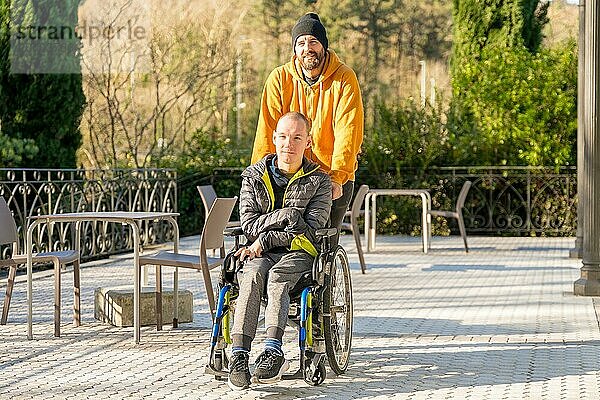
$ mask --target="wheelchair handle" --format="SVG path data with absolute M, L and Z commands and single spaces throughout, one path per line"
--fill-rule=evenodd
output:
M 241 227 L 229 227 L 223 230 L 224 237 L 225 236 L 242 236 L 244 235 L 243 231 Z

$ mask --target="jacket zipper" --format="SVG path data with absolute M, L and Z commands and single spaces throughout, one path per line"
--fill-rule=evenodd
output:
M 284 194 L 282 202 L 282 206 L 284 206 L 288 191 L 288 189 L 293 182 L 302 177 L 308 176 L 320 168 L 317 166 L 312 170 L 305 173 L 303 173 L 299 175 L 294 175 L 289 181 L 285 191 L 284 190 Z

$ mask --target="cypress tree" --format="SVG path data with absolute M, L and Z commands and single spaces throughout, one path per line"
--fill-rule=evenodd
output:
M 542 28 L 548 22 L 547 11 L 550 3 L 537 0 L 453 0 L 453 21 L 454 25 L 453 38 L 453 49 L 451 63 L 451 74 L 453 82 L 453 91 L 455 96 L 460 96 L 469 85 L 469 80 L 465 81 L 463 66 L 469 62 L 479 60 L 484 49 L 489 46 L 511 48 L 524 46 L 532 53 L 537 53 L 543 39 Z
M 10 160 L 0 158 L 0 165 L 13 161 L 11 167 L 66 168 L 76 167 L 76 152 L 82 142 L 79 126 L 85 102 L 79 58 L 80 40 L 73 34 L 77 21 L 78 0 L 45 1 L 41 0 L 0 0 L 0 15 L 2 28 L 0 43 L 0 135 L 25 143 L 34 142 L 39 151 L 35 155 L 31 147 L 22 157 L 14 157 Z M 21 44 L 18 40 L 19 35 L 26 35 L 30 39 Z

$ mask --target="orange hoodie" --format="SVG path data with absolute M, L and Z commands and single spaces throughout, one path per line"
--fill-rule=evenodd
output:
M 279 118 L 286 113 L 292 111 L 301 112 L 312 122 L 313 147 L 305 152 L 306 157 L 320 164 L 330 175 L 333 181 L 343 185 L 349 180 L 354 180 L 354 175 L 358 166 L 357 157 L 363 140 L 364 116 L 361 94 L 357 79 L 353 70 L 341 62 L 333 50 L 328 49 L 324 70 L 317 83 L 311 86 L 304 81 L 300 64 L 295 56 L 287 63 L 273 70 L 267 79 L 262 96 L 261 107 L 253 150 L 252 163 L 256 162 L 268 154 L 276 152 L 272 138 Z

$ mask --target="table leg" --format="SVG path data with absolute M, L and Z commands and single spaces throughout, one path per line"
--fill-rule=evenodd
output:
M 60 333 L 61 301 L 61 264 L 56 259 L 54 262 L 54 291 L 55 289 L 54 298 L 54 337 L 60 337 Z
M 427 219 L 428 215 L 427 202 L 427 198 L 425 194 L 421 193 L 420 195 L 422 203 L 422 238 L 423 252 L 427 254 L 429 248 L 428 243 L 428 226 Z
M 73 320 L 73 324 L 76 328 L 81 325 L 81 296 L 80 273 L 80 261 L 78 260 L 73 263 L 73 271 L 74 299 L 73 310 L 74 316 Z
M 36 220 L 27 228 L 26 239 L 27 269 L 27 336 L 29 340 L 33 339 L 32 326 L 32 257 L 32 236 L 34 228 L 42 221 Z
M 80 228 L 81 222 L 77 221 L 75 224 L 75 251 L 77 252 L 79 259 L 75 262 L 73 267 L 74 269 L 74 311 L 74 326 L 77 327 L 81 325 L 81 297 L 80 274 L 80 262 L 81 258 L 80 245 Z
M 174 276 L 174 287 L 173 304 L 174 308 L 173 309 L 173 323 L 172 323 L 174 328 L 178 327 L 178 267 L 175 267 Z
M 376 204 L 377 198 L 377 194 L 373 194 L 372 198 L 371 199 L 371 214 L 370 239 L 370 249 L 375 251 L 376 247 L 376 235 L 377 213 L 377 208 Z
M 142 285 L 143 287 L 147 287 L 149 283 L 148 270 L 149 266 L 144 265 L 143 267 L 142 265 L 142 280 L 143 284 Z
M 133 233 L 134 249 L 134 302 L 133 306 L 134 316 L 134 340 L 137 345 L 140 341 L 141 332 L 140 325 L 140 279 L 139 256 L 139 239 L 140 231 L 137 223 L 134 221 L 129 223 L 132 228 Z
M 173 277 L 174 281 L 174 287 L 173 304 L 174 308 L 173 319 L 173 328 L 177 328 L 178 324 L 178 269 L 176 266 Z M 179 234 L 177 221 L 172 216 L 167 219 L 171 224 L 174 231 L 174 253 L 178 253 Z
M 364 208 L 365 212 L 364 217 L 364 238 L 365 236 L 364 242 L 366 245 L 366 252 L 370 252 L 370 204 L 371 194 L 367 193 L 365 197 L 365 203 Z
M 162 329 L 163 318 L 162 313 L 162 269 L 160 265 L 155 265 L 155 292 L 157 325 L 157 331 L 163 330 Z
M 432 226 L 432 220 L 429 211 L 431 211 L 431 196 L 429 192 L 425 190 L 425 194 L 427 199 L 427 208 L 428 210 L 427 215 L 427 219 L 428 239 L 428 249 L 432 248 L 431 247 Z

